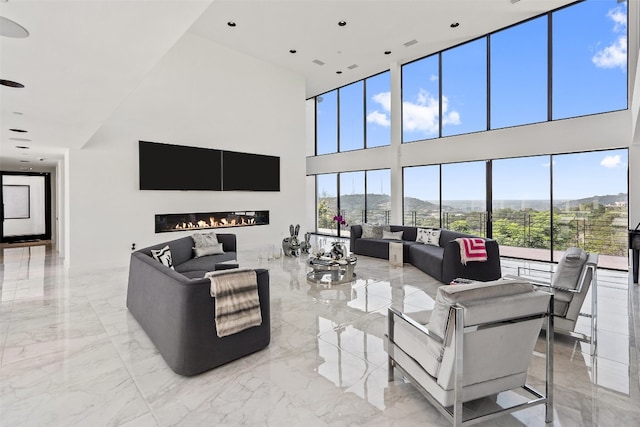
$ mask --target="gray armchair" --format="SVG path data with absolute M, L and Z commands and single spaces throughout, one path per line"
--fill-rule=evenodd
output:
M 571 247 L 566 250 L 554 271 L 536 269 L 529 267 L 519 267 L 517 278 L 525 279 L 538 286 L 553 292 L 555 297 L 554 313 L 555 319 L 555 332 L 564 334 L 592 344 L 592 354 L 595 350 L 595 342 L 597 323 L 597 267 L 599 255 L 585 252 L 582 248 Z M 590 330 L 588 334 L 576 330 L 577 323 L 580 316 L 590 319 Z M 581 312 L 584 302 L 591 290 L 590 313 Z M 505 276 L 514 278 L 516 276 Z
M 438 289 L 434 307 L 425 323 L 421 323 L 393 308 L 389 309 L 387 338 L 385 343 L 389 357 L 389 381 L 394 379 L 394 369 L 398 369 L 440 412 L 457 426 L 476 423 L 538 404 L 546 405 L 545 422 L 552 422 L 553 416 L 552 399 L 553 333 L 547 334 L 545 394 L 540 393 L 527 385 L 527 373 L 543 322 L 546 317 L 549 330 L 553 331 L 553 296 L 525 281 L 507 280 L 502 279 L 491 282 L 476 282 L 471 284 L 442 286 Z M 497 402 L 494 395 L 516 389 L 523 390 L 531 399 L 511 406 L 494 408 Z M 490 411 L 463 416 L 465 402 L 488 397 L 493 406 Z

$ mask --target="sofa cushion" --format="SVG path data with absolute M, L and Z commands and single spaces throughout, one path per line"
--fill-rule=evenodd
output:
M 430 245 L 439 246 L 441 231 L 440 229 L 424 228 L 418 228 L 417 233 L 416 242 Z
M 235 260 L 237 255 L 233 252 L 228 252 L 217 255 L 212 255 L 195 258 L 190 259 L 178 265 L 175 265 L 175 270 L 181 273 L 192 271 L 214 271 L 216 264 L 226 261 Z
M 160 249 L 155 249 L 151 250 L 151 255 L 155 260 L 172 269 L 175 269 L 173 265 L 171 251 L 168 245 L 167 245 Z
M 362 226 L 362 238 L 374 238 L 381 239 L 382 237 L 383 231 L 390 231 L 389 226 L 376 225 L 372 224 L 364 223 Z
M 193 248 L 194 252 L 194 257 L 197 258 L 204 256 L 211 255 L 223 254 L 224 252 L 222 243 L 218 243 L 212 246 L 206 246 L 200 247 L 196 246 Z
M 382 239 L 398 240 L 402 240 L 403 235 L 403 231 L 394 231 L 396 232 L 387 231 L 383 230 L 382 235 Z
M 409 262 L 416 267 L 437 279 L 440 280 L 442 276 L 442 265 L 444 254 L 444 248 L 439 246 L 418 244 L 414 244 L 409 247 Z

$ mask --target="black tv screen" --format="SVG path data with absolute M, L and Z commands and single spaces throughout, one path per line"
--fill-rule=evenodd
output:
M 280 191 L 280 158 L 276 156 L 272 156 L 238 152 L 228 151 L 223 151 L 222 156 L 223 174 L 223 190 L 228 191 Z
M 218 191 L 222 190 L 221 182 L 221 150 L 139 141 L 139 180 L 140 190 L 211 190 Z

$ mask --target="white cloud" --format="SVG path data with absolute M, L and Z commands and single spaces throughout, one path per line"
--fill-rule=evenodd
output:
M 549 162 L 543 163 L 542 166 L 544 168 L 549 168 L 552 164 L 555 165 L 555 161 L 552 162 L 554 163 Z
M 403 102 L 403 118 L 404 130 L 409 131 L 417 131 L 424 132 L 428 134 L 436 134 L 438 131 L 438 114 L 439 106 L 438 99 L 422 88 L 419 92 L 415 103 L 408 101 Z M 449 107 L 447 97 L 443 96 L 442 100 L 443 116 L 443 125 L 454 124 L 461 124 L 459 112 L 455 111 L 448 112 Z
M 377 103 L 382 107 L 383 112 L 376 110 L 372 112 L 367 115 L 366 119 L 368 123 L 373 123 L 385 127 L 390 127 L 390 119 L 389 115 L 390 109 L 390 92 L 382 92 L 372 96 L 372 100 Z
M 432 74 L 429 79 L 431 80 L 429 81 L 436 81 L 438 80 L 438 76 L 434 74 Z
M 625 6 L 619 6 L 610 10 L 607 14 L 608 18 L 614 22 L 613 33 L 625 33 L 621 35 L 615 41 L 602 49 L 596 52 L 591 61 L 599 68 L 614 68 L 618 67 L 626 71 L 627 63 L 627 38 L 626 34 L 627 26 L 627 10 Z
M 612 44 L 597 52 L 592 58 L 592 62 L 599 68 L 614 68 L 619 67 L 626 70 L 627 60 L 627 38 L 623 36 L 618 38 L 618 40 Z
M 601 166 L 608 168 L 614 168 L 622 165 L 622 163 L 620 155 L 608 155 L 610 156 L 605 156 L 600 163 Z
M 390 125 L 390 120 L 388 116 L 376 110 L 367 115 L 366 119 L 368 123 L 371 123 L 379 125 L 385 127 L 389 127 Z

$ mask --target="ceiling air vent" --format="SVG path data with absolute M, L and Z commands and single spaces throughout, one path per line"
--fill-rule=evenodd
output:
M 347 67 L 347 68 L 351 70 L 352 70 L 358 67 L 358 65 L 356 64 L 354 64 Z
M 417 40 L 414 39 L 414 40 L 409 41 L 405 43 L 404 44 L 405 47 L 408 47 L 413 45 L 417 43 Z
M 320 66 L 325 65 L 325 63 L 317 59 L 314 59 L 312 62 Z

